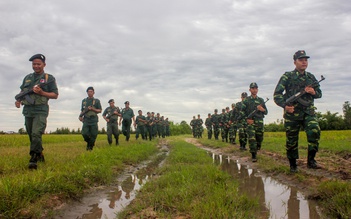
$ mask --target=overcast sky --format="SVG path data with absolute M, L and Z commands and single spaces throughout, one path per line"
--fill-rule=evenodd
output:
M 106 0 L 96 1 L 76 0 L 44 1 L 32 0 L 0 1 L 1 20 L 0 37 L 0 98 L 0 131 L 17 131 L 25 125 L 21 109 L 16 109 L 14 96 L 20 91 L 19 87 L 25 75 L 32 72 L 31 64 L 28 60 L 33 54 L 42 53 L 47 59 L 45 71 L 55 76 L 59 90 L 59 99 L 49 101 L 50 109 L 47 131 L 53 131 L 62 126 L 77 130 L 82 125 L 78 119 L 82 99 L 87 97 L 86 88 L 92 85 L 95 89 L 95 97 L 101 100 L 103 110 L 108 106 L 107 100 L 114 98 L 117 106 L 123 107 L 126 100 L 130 101 L 130 106 L 137 115 L 137 110 L 158 112 L 178 124 L 184 120 L 189 123 L 193 115 L 200 114 L 203 119 L 216 108 L 220 110 L 233 103 L 240 101 L 240 94 L 248 89 L 250 82 L 257 82 L 259 87 L 258 96 L 271 99 L 267 102 L 268 112 L 264 122 L 271 123 L 282 118 L 282 109 L 273 102 L 273 91 L 280 77 L 283 73 L 294 69 L 292 57 L 297 50 L 304 49 L 310 57 L 308 71 L 313 73 L 318 80 L 322 74 L 327 79 L 320 84 L 324 96 L 314 102 L 318 111 L 324 113 L 328 111 L 342 115 L 342 106 L 345 101 L 351 101 L 349 94 L 351 79 L 350 71 L 351 51 L 351 2 L 347 0 L 300 0 L 292 1 L 270 0 L 134 0 Z M 105 122 L 100 115 L 99 129 L 105 126 Z

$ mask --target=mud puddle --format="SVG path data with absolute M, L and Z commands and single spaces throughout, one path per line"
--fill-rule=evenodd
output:
M 228 172 L 231 176 L 239 181 L 239 192 L 254 198 L 258 198 L 261 206 L 261 211 L 259 215 L 263 218 L 267 218 L 274 219 L 278 218 L 291 219 L 318 219 L 322 218 L 317 206 L 315 202 L 307 199 L 297 188 L 285 185 L 271 178 L 266 176 L 259 171 L 248 164 L 240 163 L 240 161 L 231 159 L 230 157 L 218 154 L 208 151 L 209 155 L 212 156 L 214 163 L 221 166 L 222 170 Z
M 64 219 L 68 218 L 77 219 L 112 219 L 117 218 L 117 214 L 123 210 L 135 197 L 137 192 L 146 182 L 154 177 L 153 171 L 162 165 L 164 160 L 168 154 L 168 150 L 166 146 L 161 147 L 162 152 L 155 156 L 158 157 L 152 161 L 150 160 L 135 167 L 131 166 L 126 169 L 123 173 L 119 175 L 114 184 L 107 187 L 95 188 L 94 191 L 86 195 L 78 202 L 70 203 L 58 210 L 55 219 Z

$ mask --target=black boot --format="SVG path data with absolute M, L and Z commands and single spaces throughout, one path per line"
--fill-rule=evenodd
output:
M 257 155 L 256 157 L 257 153 L 255 152 L 250 153 L 252 154 L 252 162 L 257 162 Z
M 296 161 L 296 159 L 289 159 L 290 167 L 290 173 L 297 173 L 298 171 Z
M 38 154 L 37 155 L 37 161 L 40 162 L 45 162 L 44 154 L 42 152 Z
M 307 167 L 311 169 L 321 169 L 321 168 L 317 163 L 314 158 L 315 158 L 316 152 L 317 151 L 312 150 L 314 151 L 308 151 L 307 163 Z
M 116 139 L 116 143 L 114 144 L 119 145 L 119 139 Z
M 29 163 L 28 168 L 31 169 L 37 169 L 37 155 L 36 153 L 32 153 Z

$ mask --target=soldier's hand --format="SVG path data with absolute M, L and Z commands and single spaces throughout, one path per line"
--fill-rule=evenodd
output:
M 252 119 L 247 119 L 247 123 L 248 125 L 252 125 L 254 122 L 254 120 Z
M 259 111 L 264 112 L 265 110 L 263 106 L 259 105 L 258 104 L 257 108 Z
M 20 101 L 16 101 L 15 104 L 16 107 L 19 108 L 20 108 L 21 102 Z
M 42 92 L 42 88 L 41 90 L 40 86 L 36 85 L 33 87 L 33 92 L 37 94 L 41 94 Z
M 285 111 L 288 113 L 293 113 L 294 111 L 294 106 L 285 106 Z
M 83 121 L 83 117 L 79 117 L 79 119 L 82 123 Z
M 306 87 L 305 88 L 305 92 L 311 94 L 311 95 L 315 95 L 316 93 L 313 87 L 309 86 L 308 86 Z

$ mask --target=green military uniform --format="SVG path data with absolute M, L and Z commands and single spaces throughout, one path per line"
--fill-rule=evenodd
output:
M 207 117 L 209 118 L 206 118 L 205 122 L 206 130 L 207 128 L 208 139 L 211 139 L 212 137 L 212 124 L 211 117 Z M 212 114 L 208 114 L 209 116 Z
M 195 120 L 195 136 L 198 138 L 202 138 L 203 127 L 202 124 L 203 126 L 203 121 L 202 119 L 198 117 L 199 118 Z
M 131 129 L 132 119 L 135 116 L 133 110 L 130 108 L 123 108 L 121 113 L 122 115 L 123 120 L 122 123 L 122 133 L 126 136 L 126 140 L 129 141 Z
M 241 150 L 246 150 L 247 139 L 246 126 L 247 126 L 245 121 L 241 120 L 238 118 L 237 119 L 237 123 L 239 139 L 240 147 Z M 242 110 L 242 108 L 243 100 L 240 102 L 236 103 L 236 107 L 235 107 L 238 112 L 239 112 L 239 116 L 238 117 L 240 117 L 240 113 Z M 247 97 L 247 93 L 245 92 L 243 92 L 241 96 L 242 99 L 244 99 Z
M 140 134 L 143 140 L 147 140 L 146 131 L 146 125 L 147 121 L 145 116 L 142 115 L 138 115 L 136 118 L 137 129 L 136 130 L 136 139 L 138 139 L 139 135 Z
M 113 135 L 116 141 L 116 145 L 120 144 L 119 143 L 119 139 L 118 120 L 118 115 L 114 113 L 116 112 L 120 115 L 120 111 L 119 107 L 113 106 L 115 107 L 108 106 L 104 111 L 102 115 L 104 118 L 105 116 L 107 120 L 108 118 L 107 127 L 107 136 L 108 142 L 111 146 L 112 142 L 112 135 Z M 111 99 L 109 102 L 110 103 Z
M 148 111 L 146 119 L 147 123 L 146 124 L 147 136 L 149 136 L 149 140 L 151 141 L 153 136 L 152 129 L 153 116 L 152 118 L 150 114 Z
M 305 88 L 305 87 L 314 83 L 317 85 L 314 86 L 315 94 L 313 95 L 307 93 L 299 98 L 308 103 L 307 105 L 302 103 L 299 99 L 291 104 L 294 106 L 294 113 L 289 113 L 284 110 L 284 117 L 285 121 L 284 125 L 286 130 L 286 143 L 287 157 L 290 162 L 290 166 L 295 173 L 296 169 L 296 161 L 299 157 L 298 148 L 299 131 L 302 126 L 305 132 L 306 132 L 308 144 L 308 167 L 313 168 L 317 168 L 316 162 L 314 158 L 319 148 L 320 135 L 321 131 L 315 114 L 314 99 L 321 98 L 322 94 L 319 84 L 313 74 L 309 72 L 300 73 L 297 69 L 289 72 L 285 72 L 281 77 L 274 91 L 274 100 L 277 105 L 283 108 L 286 106 L 286 100 Z M 295 53 L 294 60 L 297 58 L 309 58 L 304 51 L 299 51 Z
M 220 116 L 220 122 L 221 132 L 222 142 L 228 142 L 228 138 L 229 124 L 229 117 L 228 113 L 225 112 L 225 108 L 224 110 L 223 108 L 222 113 Z
M 88 111 L 88 112 L 84 114 L 83 118 L 82 135 L 84 139 L 87 143 L 87 150 L 92 150 L 95 144 L 96 139 L 98 134 L 98 121 L 99 121 L 97 113 L 91 110 Z M 84 111 L 90 106 L 94 107 L 96 109 L 102 109 L 101 105 L 100 100 L 93 97 L 91 98 L 88 97 L 82 100 L 81 109 L 82 113 Z
M 218 114 L 217 113 L 217 109 L 215 109 L 215 113 L 213 115 L 212 113 L 211 120 L 213 125 L 213 129 L 215 140 L 218 140 L 218 137 L 220 132 L 219 128 L 220 130 L 220 124 L 219 126 L 220 121 L 220 117 L 222 117 Z
M 190 125 L 192 129 L 193 138 L 194 137 L 196 137 L 196 122 L 195 115 L 191 121 L 190 120 Z
M 238 124 L 237 123 L 237 118 L 238 118 L 240 113 L 236 107 L 234 106 L 236 106 L 233 102 L 232 106 L 232 110 L 230 111 L 229 112 L 229 120 L 230 125 L 229 130 L 228 132 L 230 141 L 232 144 L 236 144 L 236 137 Z
M 30 141 L 30 154 L 32 158 L 36 155 L 35 161 L 32 159 L 35 164 L 38 159 L 43 159 L 42 152 L 44 150 L 42 144 L 42 135 L 45 131 L 47 123 L 47 119 L 49 112 L 48 98 L 35 93 L 30 94 L 30 99 L 34 100 L 34 104 L 29 103 L 26 99 L 21 102 L 24 106 L 22 112 L 25 118 L 25 125 Z M 20 87 L 21 91 L 26 91 L 33 88 L 34 85 L 39 85 L 44 83 L 46 84 L 40 86 L 43 91 L 48 92 L 53 92 L 58 94 L 58 90 L 54 76 L 50 74 L 44 73 L 38 74 L 34 72 L 29 74 L 25 77 L 21 86 Z
M 241 116 L 243 120 L 250 119 L 254 120 L 254 124 L 247 124 L 247 132 L 250 150 L 250 152 L 253 156 L 253 159 L 256 159 L 256 154 L 258 150 L 260 150 L 263 141 L 264 129 L 264 116 L 268 114 L 268 110 L 263 99 L 259 97 L 258 96 L 254 97 L 251 95 L 244 100 L 242 106 Z M 260 105 L 266 110 L 264 112 L 258 111 L 257 106 Z M 251 88 L 257 87 L 257 83 L 252 83 L 251 82 L 250 87 Z M 253 111 L 257 110 L 256 113 L 251 116 L 251 118 L 248 118 L 249 114 L 253 112 Z
M 170 136 L 170 124 L 167 117 L 165 120 L 165 136 Z

